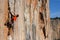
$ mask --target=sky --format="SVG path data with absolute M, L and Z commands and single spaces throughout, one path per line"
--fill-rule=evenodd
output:
M 60 0 L 50 0 L 50 17 L 52 18 L 56 17 L 60 17 Z

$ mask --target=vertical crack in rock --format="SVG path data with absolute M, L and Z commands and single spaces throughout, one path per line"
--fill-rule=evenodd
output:
M 44 26 L 43 29 L 44 36 L 46 39 L 46 31 Z
M 36 40 L 36 27 L 33 22 L 32 27 L 32 34 L 33 40 Z
M 31 40 L 30 31 L 30 1 L 27 0 L 28 2 L 25 1 L 25 11 L 24 16 L 26 29 L 26 40 Z
M 41 12 L 40 13 L 39 12 L 40 18 L 43 22 L 44 24 L 44 20 L 43 13 Z

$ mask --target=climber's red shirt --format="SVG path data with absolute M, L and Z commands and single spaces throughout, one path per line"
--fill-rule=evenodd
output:
M 15 15 L 12 19 L 15 21 L 16 21 L 17 17 Z

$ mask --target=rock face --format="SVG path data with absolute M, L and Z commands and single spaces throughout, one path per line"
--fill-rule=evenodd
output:
M 7 40 L 7 36 L 8 30 L 6 26 L 4 26 L 5 21 L 7 20 L 8 10 L 7 11 L 8 8 L 7 3 L 8 5 L 7 1 L 9 0 L 0 0 L 0 40 Z
M 10 39 L 11 39 L 12 36 L 12 40 L 53 40 L 51 39 L 51 34 L 52 32 L 51 32 L 52 31 L 50 26 L 50 16 L 49 16 L 49 0 L 7 0 L 6 1 L 4 0 L 2 1 L 2 0 L 0 0 L 0 2 L 2 5 L 0 6 L 0 9 L 2 8 L 3 12 L 1 13 L 3 15 L 5 14 L 5 16 L 2 16 L 0 18 L 2 18 L 3 17 L 3 19 L 1 20 L 1 19 L 0 19 L 1 25 L 0 26 L 1 26 L 2 33 L 0 30 L 1 34 L 0 35 L 1 35 L 1 40 L 3 40 L 6 39 L 7 40 L 7 37 L 9 38 L 7 34 L 9 32 L 7 31 L 9 29 L 3 30 L 2 28 L 4 27 L 4 29 L 7 27 L 4 25 L 4 21 L 6 21 L 9 20 L 11 24 L 11 15 L 10 14 L 16 15 L 17 13 L 19 16 L 16 21 L 14 21 L 14 23 L 12 24 L 14 28 L 13 28 L 13 30 L 9 30 L 10 33 L 10 36 L 11 36 Z M 2 34 L 4 30 L 4 33 L 5 33 L 4 35 Z M 2 37 L 5 36 L 4 39 Z M 5 17 L 7 18 L 4 20 Z M 5 7 L 7 7 L 6 9 Z M 8 13 L 9 15 L 7 15 Z M 3 22 L 2 20 L 4 20 Z M 9 25 L 10 27 L 11 25 Z M 2 26 L 4 26 L 2 27 Z M 3 4 L 2 4 L 3 3 Z M 6 3 L 6 4 L 5 3 Z M 0 10 L 1 11 L 1 10 Z M 7 17 L 6 16 L 7 16 Z M 12 29 L 12 28 L 11 28 Z M 6 35 L 5 34 L 6 34 Z
M 60 40 L 60 18 L 51 18 L 51 26 L 53 30 L 52 29 L 53 33 L 52 34 L 53 40 Z

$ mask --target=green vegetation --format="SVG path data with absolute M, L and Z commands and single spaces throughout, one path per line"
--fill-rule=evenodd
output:
M 50 18 L 51 20 L 60 19 L 60 17 L 56 17 L 54 18 Z

